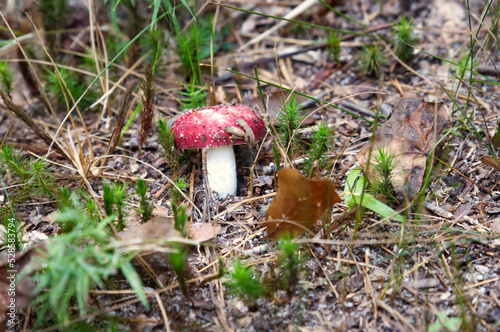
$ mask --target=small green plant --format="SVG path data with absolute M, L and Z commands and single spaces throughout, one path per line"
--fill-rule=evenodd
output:
M 177 231 L 181 232 L 182 236 L 185 237 L 187 236 L 187 232 L 185 229 L 185 225 L 188 218 L 187 214 L 186 213 L 186 207 L 183 205 L 178 206 L 178 205 L 173 202 L 172 201 L 172 206 L 174 221 L 174 227 Z
M 201 73 L 200 60 L 210 56 L 212 35 L 212 20 L 206 18 L 200 17 L 187 28 L 185 32 L 179 33 L 176 40 L 178 46 L 177 51 L 183 68 L 188 77 L 195 78 L 195 83 L 201 83 Z M 213 45 L 214 53 L 224 45 L 224 35 L 228 35 L 229 31 L 229 25 L 219 30 L 221 32 L 214 35 Z
M 236 295 L 243 299 L 245 298 L 252 302 L 264 295 L 264 284 L 255 278 L 253 268 L 243 265 L 240 260 L 237 260 L 234 265 L 234 271 L 231 275 L 231 280 L 225 285 L 229 286 Z
M 89 311 L 89 291 L 94 285 L 103 286 L 106 280 L 118 271 L 122 273 L 143 303 L 147 307 L 148 303 L 139 277 L 130 262 L 134 254 L 128 251 L 108 232 L 107 227 L 112 218 L 107 218 L 100 222 L 94 227 L 87 227 L 83 225 L 96 224 L 98 220 L 87 220 L 91 218 L 80 208 L 64 208 L 55 220 L 60 223 L 64 223 L 70 220 L 77 223 L 72 231 L 64 234 L 45 242 L 46 250 L 39 250 L 37 258 L 40 264 L 31 266 L 37 270 L 33 271 L 26 269 L 19 275 L 35 273 L 31 278 L 36 283 L 34 304 L 40 305 L 35 326 L 53 319 L 58 324 L 67 323 L 74 312 L 74 307 L 82 316 Z
M 339 61 L 341 50 L 341 48 L 340 43 L 342 39 L 342 35 L 337 32 L 330 32 L 330 33 L 327 39 L 327 49 L 329 53 L 329 54 L 333 61 Z
M 55 98 L 57 103 L 61 107 L 66 107 L 68 102 L 70 108 L 73 104 L 70 96 L 71 95 L 75 101 L 84 93 L 87 87 L 85 84 L 75 71 L 59 68 L 60 77 L 56 71 L 51 71 L 46 74 L 45 78 L 47 81 L 47 87 L 49 94 Z M 90 89 L 79 103 L 79 107 L 83 109 L 91 105 L 91 103 L 95 100 L 97 96 L 94 90 Z
M 9 66 L 8 63 L 0 60 L 0 89 L 7 93 L 10 98 L 10 92 L 12 91 L 13 77 L 13 73 L 9 70 Z
M 416 45 L 418 43 L 418 39 L 414 31 L 414 26 L 411 20 L 407 21 L 405 17 L 403 17 L 398 24 L 394 24 L 392 31 L 394 36 L 396 40 L 396 54 L 403 62 L 408 63 L 412 60 L 414 56 L 413 49 L 412 45 Z
M 181 91 L 179 92 L 183 97 L 180 98 L 181 103 L 182 101 L 181 109 L 194 109 L 206 105 L 206 101 L 208 94 L 205 88 L 197 86 L 194 78 L 191 78 L 190 85 L 183 84 L 185 91 Z
M 302 261 L 298 253 L 300 248 L 299 244 L 292 242 L 289 232 L 286 236 L 282 237 L 278 243 L 277 247 L 280 252 L 280 257 L 278 263 L 281 268 L 282 278 L 280 278 L 281 286 L 283 288 L 287 291 L 288 298 L 292 298 L 291 297 L 297 288 L 299 279 L 299 274 L 301 269 L 301 265 Z
M 103 182 L 103 195 L 104 209 L 107 216 L 112 216 L 114 213 L 113 208 L 114 202 L 114 198 L 112 190 L 108 181 Z
M 438 320 L 434 323 L 428 327 L 427 332 L 437 332 L 447 330 L 445 331 L 455 332 L 459 331 L 462 324 L 462 319 L 458 317 L 448 317 L 448 314 L 444 311 L 439 311 L 438 313 L 437 311 L 437 316 Z
M 394 170 L 396 165 L 394 161 L 394 155 L 383 149 L 379 149 L 374 155 L 375 161 L 373 168 L 374 176 L 372 180 L 371 189 L 372 194 L 377 197 L 377 196 L 382 195 L 390 201 L 397 202 L 395 195 L 395 191 L 393 183 L 394 174 Z
M 19 152 L 16 151 L 14 145 L 4 144 L 0 150 L 0 169 L 3 171 L 8 170 L 14 174 L 12 175 L 19 177 L 23 181 L 29 178 L 26 162 Z
M 56 190 L 54 183 L 55 181 L 50 166 L 44 159 L 24 158 L 20 153 L 15 150 L 14 146 L 6 144 L 0 150 L 0 170 L 12 172 L 12 175 L 19 178 L 22 183 L 21 188 L 19 192 L 19 196 L 31 195 L 40 196 L 53 197 Z
M 164 34 L 164 30 L 160 28 L 156 28 L 158 29 L 153 29 L 146 33 L 143 38 L 140 39 L 141 50 L 148 53 L 148 62 L 152 62 L 155 63 L 161 54 L 162 50 L 166 49 L 166 42 Z
M 278 136 L 283 147 L 291 160 L 295 154 L 297 140 L 296 130 L 300 129 L 300 124 L 304 117 L 300 113 L 301 108 L 300 103 L 295 94 L 291 94 L 289 100 L 283 103 L 277 115 L 275 126 Z
M 305 165 L 306 174 L 310 176 L 313 169 L 313 163 L 318 160 L 318 166 L 320 170 L 326 167 L 329 161 L 327 153 L 332 147 L 332 140 L 333 132 L 328 126 L 326 122 L 320 122 L 317 129 L 315 130 L 313 135 L 311 144 L 309 145 L 308 154 L 306 158 Z
M 117 220 L 114 222 L 118 230 L 121 231 L 125 229 L 125 220 L 124 220 L 126 213 L 124 210 L 124 208 L 126 205 L 125 201 L 127 196 L 126 190 L 127 188 L 127 184 L 120 185 L 119 183 L 115 182 L 113 186 L 114 198 Z
M 96 201 L 94 200 L 92 196 L 88 194 L 85 190 L 79 188 L 78 193 L 79 195 L 83 201 L 83 203 L 86 212 L 89 217 L 89 220 L 101 220 L 101 213 L 100 208 Z
M 61 187 L 58 194 L 58 198 L 56 202 L 58 209 L 61 210 L 65 208 L 68 208 L 73 206 L 73 194 L 70 188 L 68 187 Z
M 118 182 L 115 182 L 111 188 L 110 184 L 106 180 L 103 185 L 103 197 L 105 212 L 108 217 L 115 216 L 116 218 L 113 222 L 118 231 L 122 231 L 126 228 L 125 219 L 126 213 L 124 209 L 126 205 L 127 191 L 126 193 L 127 184 L 120 185 Z
M 57 202 L 57 206 L 60 211 L 69 210 L 74 210 L 75 214 L 70 216 L 69 214 L 65 215 L 68 216 L 62 220 L 60 224 L 63 233 L 67 233 L 72 231 L 79 226 L 85 225 L 79 221 L 84 220 L 89 220 L 77 214 L 80 210 L 83 214 L 83 208 L 82 210 L 80 199 L 77 194 L 67 187 L 61 187 L 59 193 Z
M 81 227 L 95 227 L 101 219 L 99 215 L 99 207 L 89 194 L 82 190 L 74 191 L 67 187 L 60 187 L 56 203 L 59 211 L 65 211 L 70 210 L 76 212 L 73 214 L 64 214 L 60 217 L 58 217 L 61 222 L 60 226 L 65 234 Z M 92 222 L 92 224 L 87 224 L 84 222 Z
M 31 159 L 28 165 L 31 176 L 29 180 L 33 185 L 34 190 L 34 194 L 38 196 L 42 196 L 53 197 L 55 188 L 53 175 L 50 171 L 50 167 L 48 163 L 43 159 Z
M 382 71 L 382 66 L 387 63 L 387 60 L 384 52 L 383 51 L 383 47 L 377 44 L 368 44 L 363 46 L 360 53 L 361 73 L 363 75 L 372 75 L 379 78 Z
M 174 182 L 175 186 L 172 186 L 168 191 L 169 195 L 171 198 L 172 205 L 179 205 L 184 198 L 182 194 L 182 193 L 186 194 L 187 192 L 187 188 L 189 188 L 189 184 L 184 177 L 180 177 L 175 181 Z
M 188 253 L 188 247 L 182 247 L 178 244 L 173 244 L 173 252 L 169 256 L 169 260 L 172 264 L 172 268 L 176 274 L 182 291 L 185 297 L 189 298 L 188 290 L 186 281 L 188 272 L 186 264 L 186 260 Z M 185 207 L 184 210 L 185 213 Z
M 178 46 L 177 50 L 182 67 L 187 77 L 192 77 L 197 83 L 201 77 L 201 70 L 199 64 L 200 60 L 199 51 L 199 32 L 196 24 L 193 24 L 185 33 L 181 34 L 177 37 L 177 42 Z
M 181 159 L 181 156 L 175 148 L 174 142 L 175 136 L 171 129 L 171 128 L 166 119 L 160 117 L 157 122 L 158 132 L 158 137 L 160 144 L 164 151 L 164 156 L 173 172 L 173 178 L 177 178 Z
M 153 204 L 147 197 L 148 184 L 144 180 L 139 178 L 136 183 L 135 187 L 136 191 L 139 196 L 139 206 L 137 211 L 141 221 L 143 223 L 147 222 L 151 217 L 152 212 L 153 208 Z

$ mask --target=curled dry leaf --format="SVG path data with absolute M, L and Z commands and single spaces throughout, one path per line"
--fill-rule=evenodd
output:
M 497 158 L 490 156 L 483 156 L 480 158 L 481 162 L 482 162 L 488 166 L 495 168 L 498 171 L 500 171 L 500 157 L 495 157 Z
M 393 155 L 394 166 L 393 183 L 398 202 L 403 203 L 405 199 L 412 200 L 421 188 L 425 171 L 427 154 L 435 147 L 441 136 L 441 132 L 449 124 L 449 118 L 446 110 L 441 103 L 432 103 L 424 102 L 422 98 L 418 98 L 415 93 L 407 92 L 398 102 L 392 114 L 382 127 L 378 129 L 373 140 L 373 145 L 367 144 L 361 151 L 358 157 L 359 164 L 369 179 L 373 179 L 376 175 L 374 171 L 375 158 L 379 150 L 383 150 L 386 155 Z M 370 165 L 367 171 L 367 164 L 370 151 L 372 148 Z
M 302 175 L 295 169 L 283 169 L 278 174 L 278 188 L 277 193 L 267 212 L 265 217 L 268 237 L 277 240 L 286 233 L 289 232 L 292 237 L 296 237 L 305 231 L 312 228 L 321 216 L 335 203 L 340 203 L 340 198 L 334 189 L 333 183 L 326 180 L 309 180 Z

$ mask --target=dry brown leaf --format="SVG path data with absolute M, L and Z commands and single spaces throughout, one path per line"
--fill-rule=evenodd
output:
M 449 124 L 449 118 L 445 108 L 441 104 L 424 102 L 422 98 L 418 98 L 414 93 L 407 92 L 398 102 L 392 114 L 382 127 L 378 129 L 373 140 L 370 165 L 370 170 L 366 169 L 370 147 L 369 143 L 363 148 L 358 157 L 358 161 L 369 180 L 375 177 L 374 170 L 375 158 L 380 148 L 387 154 L 393 155 L 394 165 L 393 183 L 396 193 L 396 197 L 399 203 L 403 203 L 405 199 L 412 200 L 420 190 L 425 172 L 427 154 L 433 149 L 440 138 L 442 130 Z
M 311 229 L 322 215 L 334 204 L 340 202 L 340 198 L 335 191 L 331 182 L 324 180 L 309 180 L 302 175 L 295 169 L 283 169 L 278 174 L 278 189 L 276 195 L 267 212 L 265 217 L 268 237 L 276 240 L 288 232 L 294 237 L 300 235 L 307 229 Z
M 133 228 L 126 229 L 118 234 L 120 238 L 124 240 L 141 239 L 151 239 L 160 238 L 177 237 L 182 238 L 182 234 L 175 229 L 173 224 L 171 218 L 162 217 L 158 216 L 154 216 L 148 222 L 139 225 Z
M 145 243 L 150 239 L 178 238 L 182 239 L 182 234 L 174 228 L 171 218 L 155 216 L 147 222 L 121 232 L 117 235 L 123 240 L 135 240 L 142 239 Z M 151 271 L 158 275 L 164 274 L 171 269 L 171 265 L 165 252 L 161 251 L 161 246 L 157 246 L 160 251 L 151 250 L 140 253 L 136 259 L 132 260 L 132 264 L 144 283 L 149 286 L 154 284 L 154 282 L 151 278 Z M 190 268 L 186 263 L 186 273 L 191 273 Z
M 197 241 L 202 242 L 207 241 L 215 237 L 219 233 L 221 229 L 221 225 L 215 225 L 212 223 L 193 223 L 189 232 L 189 236 L 193 239 Z
M 496 160 L 494 157 L 490 156 L 483 156 L 481 157 L 480 158 L 481 162 L 482 162 L 488 166 L 495 168 L 498 171 L 500 171 L 500 158 L 497 157 Z

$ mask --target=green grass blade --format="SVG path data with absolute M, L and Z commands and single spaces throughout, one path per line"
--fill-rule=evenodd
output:
M 363 190 L 365 187 L 366 175 L 360 175 L 362 169 L 357 167 L 352 170 L 347 177 L 344 188 L 344 204 L 348 205 L 351 210 L 356 203 L 378 214 L 390 223 L 390 218 L 400 222 L 406 222 L 406 219 L 404 218 L 393 209 L 369 194 L 365 192 L 363 196 Z M 361 200 L 361 195 L 364 198 Z
M 139 276 L 129 261 L 120 267 L 121 271 L 126 278 L 129 283 L 144 306 L 149 309 L 149 304 L 146 296 L 144 292 L 141 280 Z
M 142 102 L 139 102 L 130 118 L 122 130 L 120 136 L 119 142 L 121 142 L 124 134 L 129 128 L 141 110 L 143 105 L 142 106 Z
M 352 197 L 356 204 L 359 204 L 364 207 L 378 214 L 385 219 L 390 223 L 390 219 L 393 219 L 397 221 L 405 223 L 406 219 L 404 218 L 393 209 L 388 206 L 375 198 L 369 194 L 365 192 L 362 202 L 361 201 L 361 193 L 353 193 Z

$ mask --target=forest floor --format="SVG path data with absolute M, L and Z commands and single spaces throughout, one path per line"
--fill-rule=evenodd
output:
M 222 1 L 222 6 L 209 1 L 179 4 L 177 21 L 159 19 L 157 30 L 163 32 L 160 50 L 148 45 L 153 3 L 136 0 L 135 11 L 124 8 L 133 1 L 114 1 L 91 10 L 82 2 L 68 5 L 65 23 L 53 49 L 41 25 L 38 33 L 17 5 L 8 0 L 2 11 L 21 44 L 22 53 L 5 25 L 1 32 L 0 57 L 9 67 L 14 82 L 8 96 L 41 128 L 58 141 L 74 159 L 52 151 L 47 158 L 54 187 L 81 188 L 103 210 L 103 179 L 127 184 L 126 226 L 119 252 L 131 253 L 138 240 L 155 246 L 139 248 L 144 257 L 133 261 L 150 306 L 145 307 L 122 273 L 115 272 L 100 285 L 93 284 L 85 298 L 86 312 L 74 298 L 66 303 L 69 320 L 61 321 L 48 311 L 40 320 L 39 308 L 52 300 L 38 300 L 36 272 L 29 283 L 19 281 L 17 321 L 6 325 L 9 330 L 74 330 L 78 327 L 97 330 L 176 331 L 499 331 L 500 319 L 500 164 L 493 158 L 480 158 L 498 154 L 500 91 L 500 45 L 498 39 L 499 4 L 494 2 L 445 0 L 423 1 L 327 1 L 328 7 L 320 1 Z M 282 101 L 295 91 L 307 118 L 294 133 L 298 139 L 294 152 L 280 158 L 284 168 L 293 165 L 305 174 L 304 164 L 320 122 L 333 129 L 325 166 L 316 176 L 333 182 L 342 202 L 333 206 L 325 228 L 318 224 L 292 241 L 298 248 L 291 259 L 274 239 L 266 236 L 265 214 L 275 197 L 276 163 L 273 147 L 278 139 L 270 133 L 254 147 L 235 146 L 238 175 L 238 195 L 215 201 L 209 223 L 206 217 L 201 152 L 189 152 L 177 172 L 187 183 L 183 205 L 187 207 L 188 254 L 183 276 L 176 274 L 162 252 L 172 250 L 172 244 L 157 240 L 178 235 L 172 229 L 172 181 L 177 183 L 158 138 L 156 125 L 140 147 L 140 114 L 123 133 L 122 140 L 104 165 L 99 159 L 109 153 L 109 144 L 126 88 L 131 83 L 140 84 L 147 63 L 155 63 L 154 117 L 170 120 L 182 113 L 181 106 L 196 99 L 194 91 L 201 91 L 205 103 L 209 81 L 209 104 L 245 103 L 266 117 L 266 124 L 280 118 Z M 447 119 L 444 129 L 426 142 L 428 149 L 417 152 L 427 167 L 420 180 L 423 189 L 413 202 L 390 205 L 404 216 L 405 222 L 383 217 L 369 209 L 350 210 L 344 190 L 347 177 L 373 135 L 374 122 L 384 125 L 407 91 L 431 105 L 438 102 Z M 36 257 L 28 248 L 48 246 L 66 231 L 57 219 L 59 195 L 20 195 L 21 180 L 5 164 L 1 174 L 5 187 L 0 194 L 3 213 L 13 207 L 17 219 L 23 223 L 23 252 Z M 76 73 L 74 85 L 83 85 L 82 92 L 126 43 L 146 27 L 146 32 L 137 42 L 126 46 L 126 50 L 98 79 L 74 123 L 64 120 L 68 110 L 65 99 L 57 96 L 58 85 L 47 78 L 53 67 L 42 46 L 49 48 L 55 62 Z M 50 150 L 47 143 L 0 102 L 0 138 L 32 159 L 42 157 Z M 172 25 L 183 28 L 198 23 L 199 51 L 201 63 L 196 90 L 190 84 Z M 403 17 L 410 19 L 416 39 L 406 63 L 397 58 L 394 28 Z M 237 258 L 267 290 L 259 297 L 234 291 Z M 135 210 L 140 203 L 133 187 L 137 178 L 147 180 L 149 199 L 154 199 L 153 220 L 143 226 Z M 376 72 L 363 72 L 363 46 L 376 44 L 386 60 L 375 64 Z M 122 31 L 123 44 L 108 39 L 115 26 L 110 6 L 116 2 L 117 25 Z M 143 95 L 136 87 L 125 110 L 127 122 Z M 36 23 L 48 18 L 36 1 L 27 2 Z M 332 28 L 341 31 L 337 56 L 334 45 L 327 43 Z M 292 271 L 286 263 L 297 257 Z M 8 291 L 5 281 L 0 281 L 0 290 Z M 81 246 L 100 246 L 93 240 Z M 290 21 L 275 19 L 291 14 Z M 215 22 L 212 45 L 211 22 Z M 52 292 L 49 284 L 41 292 Z M 193 22 L 190 10 L 199 17 Z M 34 69 L 26 66 L 26 56 Z

